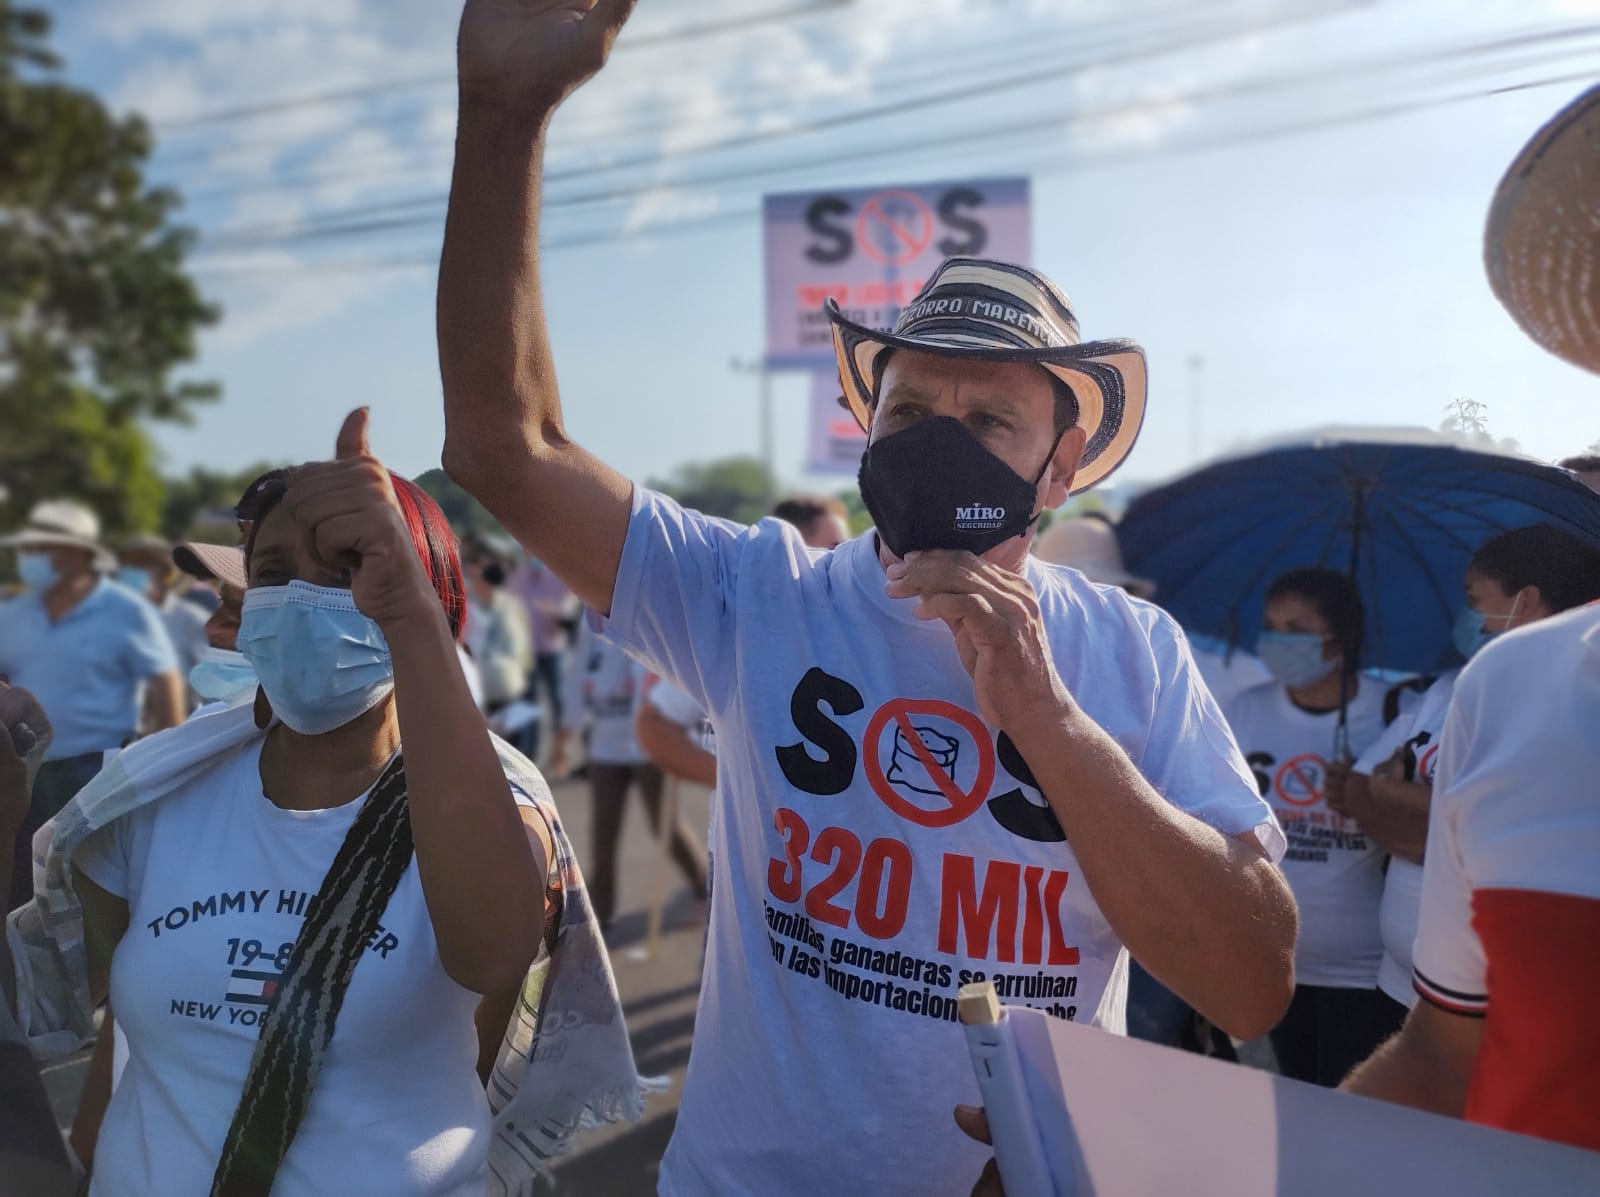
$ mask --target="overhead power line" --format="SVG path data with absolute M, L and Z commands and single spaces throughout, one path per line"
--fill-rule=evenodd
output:
M 842 111 L 777 128 L 762 129 L 601 163 L 548 171 L 546 183 L 563 183 L 571 180 L 771 144 L 909 113 L 971 101 L 1059 79 L 1071 68 L 1058 62 L 1046 68 Z M 1247 29 L 1210 30 L 1201 35 L 1154 46 L 1131 48 L 1076 65 L 1111 66 L 1230 40 L 1262 31 L 1258 24 Z M 430 193 L 332 210 L 317 215 L 314 224 L 366 226 L 369 218 L 397 210 L 434 207 L 446 202 L 447 192 Z M 280 235 L 313 227 L 313 221 L 287 227 L 281 222 L 221 230 L 207 239 L 225 240 Z M 1276 21 L 1274 28 L 1318 18 L 1353 7 L 1349 0 L 1322 6 Z
M 327 90 L 260 103 L 220 109 L 188 117 L 155 121 L 162 135 L 219 124 L 253 120 L 282 113 L 434 87 L 455 83 L 454 71 L 425 73 L 375 83 Z M 811 0 L 786 7 L 651 33 L 619 37 L 614 52 L 632 51 L 729 34 L 760 26 L 824 14 L 852 6 L 857 0 Z
M 1085 109 L 1078 107 L 1046 114 L 1033 113 L 1017 121 L 957 131 L 946 130 L 916 139 L 899 138 L 869 146 L 855 145 L 774 163 L 745 164 L 684 179 L 621 184 L 578 192 L 554 192 L 544 200 L 547 212 L 633 200 L 664 192 L 697 190 L 875 159 L 1021 136 L 1055 139 L 1063 129 L 1157 113 L 1173 105 L 1196 106 L 1297 91 L 1386 72 L 1452 62 L 1521 41 L 1497 39 L 1434 51 L 1348 61 L 1313 71 L 1286 72 L 1177 93 Z M 442 219 L 447 193 L 362 206 L 352 218 L 339 220 L 318 219 L 214 235 L 201 245 L 207 253 L 260 245 L 280 246 L 438 225 Z M 1505 70 L 1492 64 L 1471 73 L 1478 78 Z M 1587 30 L 1600 35 L 1600 25 Z M 559 181 L 553 172 L 547 179 Z

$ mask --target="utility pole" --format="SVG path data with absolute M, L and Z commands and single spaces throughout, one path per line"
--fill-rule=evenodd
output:
M 759 414 L 760 452 L 766 475 L 766 498 L 769 503 L 775 501 L 777 487 L 773 421 L 772 380 L 771 373 L 763 359 L 748 360 L 735 357 L 730 360 L 730 367 L 735 373 L 752 374 L 758 376 L 760 409 Z

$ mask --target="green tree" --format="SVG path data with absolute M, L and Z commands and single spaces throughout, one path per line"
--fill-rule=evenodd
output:
M 765 466 L 757 458 L 740 456 L 703 463 L 692 463 L 680 466 L 669 480 L 649 480 L 646 486 L 670 495 L 685 506 L 712 516 L 731 519 L 743 523 L 754 523 L 767 514 L 770 507 L 767 496 L 773 493 Z
M 193 235 L 170 222 L 179 197 L 169 189 L 148 187 L 142 173 L 153 144 L 150 129 L 139 117 L 116 120 L 94 96 L 59 80 L 59 62 L 47 46 L 48 15 L 0 0 L 0 480 L 0 528 L 16 524 L 35 500 L 55 495 L 79 497 L 95 507 L 110 531 L 152 530 L 161 522 L 161 485 L 142 420 L 186 420 L 194 404 L 216 397 L 214 385 L 174 379 L 175 370 L 195 357 L 197 331 L 218 316 L 182 268 Z
M 441 469 L 432 469 L 414 479 L 417 485 L 434 499 L 457 534 L 464 539 L 513 541 L 510 536 L 482 504 L 456 483 Z
M 1459 396 L 1445 407 L 1446 417 L 1439 430 L 1466 447 L 1484 451 L 1496 451 L 1514 454 L 1520 452 L 1520 443 L 1512 438 L 1497 438 L 1492 435 L 1488 423 L 1488 406 L 1482 402 Z
M 230 544 L 237 533 L 232 512 L 247 486 L 273 467 L 263 462 L 237 471 L 216 471 L 202 467 L 193 468 L 186 477 L 166 480 L 160 531 L 170 540 L 194 539 Z

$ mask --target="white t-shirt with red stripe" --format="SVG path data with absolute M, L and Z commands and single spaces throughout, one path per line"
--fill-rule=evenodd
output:
M 1419 929 L 1413 953 L 1417 992 L 1446 1010 L 1487 1019 L 1465 1110 L 1470 1120 L 1600 1150 L 1600 1033 L 1595 1026 L 1600 990 L 1600 605 L 1558 616 L 1495 640 L 1462 672 L 1447 720 L 1435 778 Z

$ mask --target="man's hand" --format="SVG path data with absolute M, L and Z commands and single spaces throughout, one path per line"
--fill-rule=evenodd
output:
M 915 552 L 888 567 L 887 593 L 894 598 L 919 598 L 914 613 L 918 619 L 944 621 L 951 630 L 963 665 L 973 679 L 981 715 L 993 726 L 1015 735 L 1026 722 L 1071 707 L 1071 698 L 1055 670 L 1036 595 L 1024 576 L 984 562 L 968 552 L 954 551 Z
M 310 533 L 317 558 L 333 573 L 350 572 L 352 594 L 360 611 L 384 627 L 422 611 L 438 610 L 439 601 L 426 577 L 401 514 L 389 474 L 367 448 L 368 411 L 361 408 L 347 417 L 337 439 L 336 460 L 309 465 L 292 474 L 284 499 L 285 510 Z
M 520 116 L 536 118 L 547 115 L 605 64 L 615 40 L 636 0 L 467 0 L 458 37 L 458 69 L 462 104 L 477 103 Z
M 985 1145 L 992 1145 L 992 1138 L 985 1110 L 980 1107 L 957 1105 L 954 1109 L 955 1121 L 963 1133 Z M 1005 1197 L 995 1159 L 991 1158 L 986 1164 L 971 1192 L 971 1197 Z

